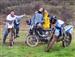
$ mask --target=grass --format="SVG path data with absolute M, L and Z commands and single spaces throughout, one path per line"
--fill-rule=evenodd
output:
M 8 40 L 9 39 L 8 37 L 7 42 L 5 46 L 2 46 L 1 42 L 3 41 L 0 41 L 0 57 L 75 57 L 75 40 L 73 40 L 70 46 L 65 48 L 63 48 L 61 47 L 61 43 L 57 43 L 54 47 L 54 48 L 51 49 L 50 52 L 46 53 L 48 52 L 44 52 L 44 50 L 46 46 L 46 44 L 40 44 L 36 47 L 32 48 L 33 47 L 28 47 L 28 46 L 24 44 L 25 34 L 25 32 L 23 31 L 20 32 L 20 37 L 15 40 L 15 43 L 13 48 L 9 48 L 8 45 Z M 0 36 L 1 40 L 2 40 L 2 39 Z M 1 33 L 0 32 L 0 34 L 1 34 Z M 73 38 L 74 38 L 74 37 L 73 36 Z

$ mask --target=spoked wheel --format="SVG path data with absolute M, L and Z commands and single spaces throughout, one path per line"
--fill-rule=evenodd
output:
M 62 46 L 64 47 L 68 47 L 70 44 L 72 39 L 72 35 L 70 33 L 66 33 L 63 41 L 62 42 Z
M 30 35 L 26 38 L 26 42 L 28 46 L 33 47 L 37 46 L 39 42 L 38 38 L 34 35 Z

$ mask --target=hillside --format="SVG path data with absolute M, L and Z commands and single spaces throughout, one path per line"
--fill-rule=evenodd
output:
M 24 14 L 24 13 L 28 15 L 33 15 L 36 10 L 40 7 L 43 7 L 49 11 L 50 15 L 55 15 L 59 17 L 57 18 L 60 18 L 67 22 L 71 23 L 72 24 L 73 23 L 75 26 L 74 22 L 75 24 L 74 17 L 75 19 L 74 15 L 75 17 L 75 0 L 0 0 L 0 12 L 1 16 L 3 14 L 7 14 L 11 11 L 9 10 L 15 9 L 17 14 Z M 73 22 L 69 22 L 70 21 L 71 21 Z M 0 19 L 1 19 L 1 18 L 0 17 Z

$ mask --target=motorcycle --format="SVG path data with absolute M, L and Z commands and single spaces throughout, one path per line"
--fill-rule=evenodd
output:
M 39 43 L 40 42 L 44 42 L 49 44 L 50 40 L 51 41 L 54 31 L 52 29 L 44 31 L 43 29 L 42 31 L 42 35 L 38 29 L 35 30 L 34 28 L 32 29 L 33 33 L 31 35 L 30 32 L 26 38 L 26 40 L 25 40 L 28 46 L 33 47 L 37 46 Z M 72 36 L 73 26 L 72 25 L 68 25 L 64 27 L 63 30 L 62 35 L 58 38 L 58 42 L 61 41 L 62 41 L 62 46 L 65 47 L 69 46 L 72 40 Z

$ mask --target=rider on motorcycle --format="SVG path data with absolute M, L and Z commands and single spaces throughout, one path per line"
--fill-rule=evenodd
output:
M 42 8 L 40 8 L 39 11 L 36 11 L 34 17 L 33 15 L 32 19 L 28 20 L 27 23 L 29 26 L 30 24 L 30 30 L 32 35 L 32 28 L 35 27 L 39 27 L 40 29 L 39 30 L 41 33 L 42 34 L 41 30 L 42 32 L 42 28 L 44 30 L 49 30 L 50 28 L 50 23 L 49 12 L 48 14 L 47 10 L 45 10 Z
M 51 28 L 54 29 L 53 37 L 52 38 L 51 42 L 50 42 L 48 47 L 46 51 L 50 51 L 48 50 L 53 47 L 54 43 L 56 42 L 58 37 L 62 35 L 63 25 L 64 25 L 64 21 L 57 19 L 56 16 L 52 16 L 50 22 L 51 20 Z
M 34 28 L 35 31 L 38 27 L 40 29 L 37 29 L 41 32 L 42 29 L 41 29 L 43 21 L 43 10 L 45 9 L 41 8 L 40 8 L 30 20 L 30 34 L 34 34 L 33 33 L 32 29 Z
M 50 19 L 49 14 L 47 10 L 44 10 L 44 14 L 43 19 L 44 20 L 43 25 L 43 29 L 45 30 L 49 30 L 50 28 Z

